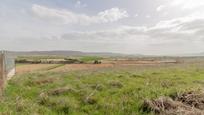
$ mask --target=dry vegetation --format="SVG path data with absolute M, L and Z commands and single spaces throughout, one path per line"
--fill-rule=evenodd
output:
M 203 115 L 204 113 L 204 92 L 202 91 L 196 92 L 192 91 L 190 92 L 186 92 L 182 94 L 178 95 L 174 95 L 172 98 L 168 97 L 161 97 L 157 99 L 147 100 L 145 100 L 142 106 L 142 110 L 145 112 L 149 112 L 152 111 L 156 114 L 167 115 Z

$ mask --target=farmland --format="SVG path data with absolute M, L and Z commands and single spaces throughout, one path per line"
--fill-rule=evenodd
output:
M 78 57 L 76 58 L 85 63 L 69 64 L 24 64 L 26 63 L 17 64 L 17 74 L 9 81 L 5 90 L 1 97 L 0 110 L 2 114 L 13 114 L 26 115 L 30 114 L 37 115 L 63 114 L 80 115 L 130 115 L 151 114 L 155 114 L 155 113 L 144 108 L 144 102 L 146 100 L 157 99 L 161 97 L 172 97 L 186 92 L 195 91 L 202 92 L 204 85 L 204 58 L 198 58 L 194 57 L 190 58 L 171 58 L 173 57 L 166 58 L 162 57 L 152 58 L 112 58 L 90 57 Z M 40 60 L 41 59 L 62 59 L 62 57 L 51 57 L 47 58 L 43 57 L 30 57 L 30 59 Z M 93 60 L 100 60 L 102 64 L 93 64 Z M 199 111 L 203 111 L 202 107 Z M 29 56 L 25 58 L 29 59 Z

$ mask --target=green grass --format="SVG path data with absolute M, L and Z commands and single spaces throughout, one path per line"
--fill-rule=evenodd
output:
M 176 93 L 177 92 L 183 92 L 187 90 L 195 90 L 203 87 L 204 77 L 204 67 L 189 66 L 184 68 L 176 67 L 170 67 L 154 69 L 146 69 L 142 71 L 138 71 L 137 68 L 130 70 L 125 69 L 125 70 L 118 69 L 114 70 L 82 71 L 67 73 L 38 72 L 19 75 L 15 76 L 8 84 L 1 99 L 0 108 L 1 113 L 6 114 L 28 115 L 32 114 L 53 115 L 61 114 L 82 115 L 129 115 L 152 114 L 150 113 L 143 113 L 140 109 L 142 103 L 144 99 L 149 98 L 147 99 L 156 98 L 162 96 L 168 96 Z M 58 93 L 50 93 L 50 92 L 58 91 Z
M 84 62 L 88 62 L 98 60 L 102 60 L 103 58 L 102 57 L 94 56 L 83 56 L 78 59 Z
M 63 60 L 70 59 L 77 61 L 80 61 L 84 63 L 88 63 L 92 62 L 91 63 L 95 61 L 96 60 L 100 60 L 104 59 L 102 57 L 94 56 L 80 56 L 70 57 L 66 56 L 68 57 L 64 56 L 19 56 L 19 58 L 18 56 L 16 60 L 17 62 L 20 61 L 34 61 L 32 62 L 40 61 L 45 60 L 43 61 L 50 59 L 59 59 Z
M 21 63 L 18 63 L 14 66 L 18 67 L 26 64 Z

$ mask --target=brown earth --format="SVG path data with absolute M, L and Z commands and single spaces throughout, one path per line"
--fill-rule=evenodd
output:
M 177 63 L 176 61 L 172 60 L 161 61 L 149 60 L 104 60 L 103 59 L 102 64 L 65 64 L 64 66 L 60 66 L 55 68 L 54 66 L 58 65 L 56 64 L 28 64 L 17 66 L 16 71 L 17 74 L 25 73 L 35 71 L 45 70 L 55 72 L 65 72 L 69 71 L 84 70 L 93 70 L 107 68 L 119 67 L 142 66 L 146 65 L 148 66 L 153 65 L 153 66 L 157 65 L 173 63 L 173 64 Z M 51 68 L 50 70 L 46 69 L 48 68 Z M 54 67 L 53 70 L 51 67 Z
M 175 60 L 105 60 L 101 62 L 105 63 L 109 63 L 123 65 L 141 65 L 148 64 L 146 65 L 151 64 L 149 65 L 154 64 L 158 64 L 173 63 L 179 63 Z
M 82 70 L 91 70 L 103 68 L 110 68 L 114 66 L 114 64 L 65 64 L 67 65 L 63 66 L 50 70 L 56 72 L 65 72 L 69 71 Z
M 121 60 L 102 60 L 102 64 L 67 64 L 63 66 L 56 67 L 56 69 L 54 66 L 57 66 L 57 64 L 26 64 L 18 66 L 17 65 L 16 72 L 18 74 L 25 73 L 34 71 L 43 70 L 51 71 L 56 72 L 63 72 L 79 70 L 92 70 L 106 68 L 121 67 L 138 66 L 142 66 L 146 65 L 148 66 L 153 65 L 153 66 L 157 65 L 166 64 L 175 64 L 178 62 L 174 60 L 140 60 L 133 60 L 123 59 L 125 60 L 119 59 Z M 49 70 L 45 68 L 50 68 L 52 69 Z M 53 68 L 50 67 L 54 67 L 55 68 Z
M 58 65 L 56 64 L 24 64 L 26 65 L 21 65 L 16 67 L 16 74 L 19 74 L 31 72 L 39 70 L 41 70 L 54 66 Z

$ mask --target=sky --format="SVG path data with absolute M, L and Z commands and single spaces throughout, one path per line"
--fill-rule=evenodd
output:
M 163 55 L 172 55 L 204 52 L 204 0 L 0 0 L 0 49 L 4 50 L 21 51 L 33 51 L 56 50 L 70 50 L 90 52 L 109 52 L 129 54 Z

